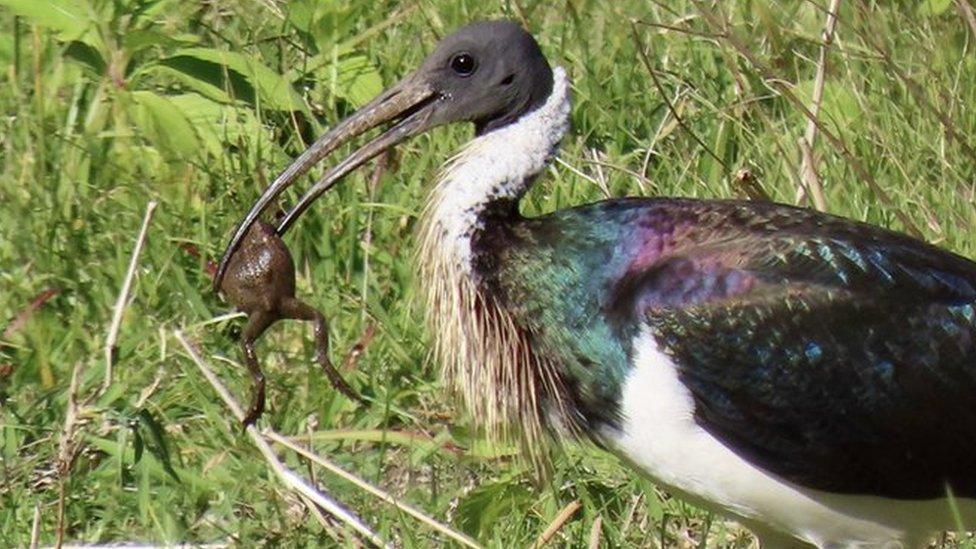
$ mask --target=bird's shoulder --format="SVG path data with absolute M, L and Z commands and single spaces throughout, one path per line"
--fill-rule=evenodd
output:
M 765 300 L 771 292 L 794 293 L 805 289 L 834 290 L 836 295 L 900 293 L 902 297 L 950 301 L 976 299 L 976 262 L 906 235 L 869 224 L 793 206 L 754 201 L 659 198 L 610 199 L 527 220 L 521 228 L 524 261 L 594 264 L 614 287 L 616 295 L 608 298 L 643 307 L 660 306 L 681 307 L 753 295 Z

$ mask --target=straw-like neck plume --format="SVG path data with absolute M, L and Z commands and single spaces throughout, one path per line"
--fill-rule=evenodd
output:
M 536 439 L 543 428 L 542 414 L 562 415 L 558 384 L 553 370 L 544 359 L 533 354 L 523 332 L 479 278 L 474 266 L 476 251 L 473 244 L 480 232 L 492 229 L 486 225 L 485 213 L 498 201 L 518 202 L 533 180 L 549 163 L 569 125 L 570 99 L 568 78 L 561 67 L 553 71 L 552 92 L 543 105 L 513 123 L 475 138 L 447 164 L 425 210 L 421 233 L 420 261 L 428 299 L 426 313 L 436 339 L 436 351 L 445 370 L 447 380 L 459 393 L 476 419 L 486 427 L 491 438 L 507 438 L 507 428 L 516 425 L 527 439 Z

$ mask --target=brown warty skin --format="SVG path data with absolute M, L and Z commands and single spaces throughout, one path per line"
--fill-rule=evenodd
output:
M 252 376 L 252 397 L 243 424 L 247 426 L 253 423 L 262 415 L 265 405 L 265 379 L 254 350 L 254 343 L 272 324 L 281 319 L 311 320 L 314 324 L 316 359 L 335 388 L 351 399 L 364 403 L 363 399 L 346 383 L 329 359 L 329 338 L 327 321 L 320 311 L 295 297 L 296 279 L 294 262 L 288 248 L 272 226 L 259 220 L 251 228 L 242 244 L 230 259 L 226 273 L 221 284 L 221 290 L 229 301 L 239 310 L 247 314 L 248 320 L 241 335 L 241 344 L 246 364 Z

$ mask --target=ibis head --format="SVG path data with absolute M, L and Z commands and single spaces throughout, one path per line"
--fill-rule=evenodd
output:
M 342 144 L 378 126 L 389 125 L 385 130 L 328 171 L 283 218 L 277 229 L 281 235 L 313 201 L 348 173 L 375 156 L 405 140 L 434 127 L 454 122 L 472 122 L 480 135 L 508 125 L 543 104 L 551 92 L 553 83 L 552 70 L 534 38 L 516 23 L 507 20 L 471 23 L 443 39 L 417 70 L 406 77 L 340 123 L 316 141 L 274 181 L 252 207 L 238 227 L 224 254 L 215 279 L 215 288 L 219 288 L 229 260 L 252 225 L 267 205 L 310 168 Z

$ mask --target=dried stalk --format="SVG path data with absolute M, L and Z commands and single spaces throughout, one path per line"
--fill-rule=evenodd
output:
M 83 369 L 83 361 L 77 361 L 73 369 L 67 395 L 67 402 L 64 425 L 60 435 L 57 462 L 57 473 L 59 485 L 59 494 L 57 506 L 57 516 L 56 547 L 62 547 L 65 525 L 66 497 L 66 483 L 75 459 L 78 454 L 78 444 L 76 438 L 77 431 L 79 424 L 79 410 L 78 397 L 81 373 Z
M 549 542 L 562 527 L 581 507 L 579 500 L 574 500 L 562 509 L 548 526 L 533 546 L 537 549 Z
M 37 549 L 39 545 L 40 530 L 41 514 L 40 503 L 35 503 L 34 512 L 32 523 L 31 534 L 29 548 L 32 549 Z
M 598 515 L 592 524 L 588 544 L 588 549 L 599 549 L 600 539 L 601 541 L 602 520 L 602 516 Z
M 596 148 L 591 148 L 584 152 L 584 161 L 586 158 L 586 152 L 588 152 L 592 158 L 591 162 L 593 165 L 596 172 L 596 179 L 599 187 L 605 198 L 609 199 L 612 196 L 610 191 L 605 173 L 603 172 L 600 160 L 600 155 Z
M 580 169 L 575 167 L 564 160 L 557 156 L 554 159 L 556 163 L 561 165 L 576 175 L 599 187 L 599 183 L 594 177 L 590 176 L 584 172 Z
M 797 202 L 803 200 L 805 191 L 809 191 L 814 207 L 820 211 L 826 211 L 826 206 L 822 184 L 817 172 L 814 153 L 817 131 L 817 125 L 816 121 L 819 117 L 822 102 L 827 62 L 827 54 L 834 37 L 840 0 L 831 0 L 828 10 L 825 26 L 821 38 L 817 71 L 815 77 L 809 109 L 811 116 L 808 121 L 805 133 L 800 143 L 801 155 L 801 171 L 800 175 L 803 186 L 798 190 Z
M 150 201 L 147 206 L 140 231 L 137 237 L 125 278 L 113 310 L 113 315 L 105 343 L 105 370 L 102 388 L 102 392 L 106 391 L 111 384 L 113 376 L 113 369 L 117 354 L 117 349 L 116 345 L 125 307 L 128 301 L 131 287 L 138 262 L 138 258 L 144 245 L 149 225 L 154 211 L 158 204 L 156 201 Z
M 46 303 L 51 299 L 60 293 L 60 289 L 51 287 L 43 290 L 32 298 L 26 306 L 13 316 L 11 321 L 2 332 L 0 339 L 8 339 L 21 330 L 30 318 Z
M 361 313 L 361 319 L 364 323 L 367 318 L 367 310 L 370 270 L 370 260 L 372 249 L 374 212 L 374 208 L 368 208 L 366 224 L 364 229 L 361 243 L 363 254 L 361 297 L 362 308 Z M 393 160 L 393 150 L 388 150 L 379 156 L 375 163 L 373 171 L 367 182 L 367 191 L 369 203 L 373 203 L 383 175 L 388 169 Z
M 806 198 L 806 191 L 809 189 L 814 208 L 820 211 L 826 211 L 826 207 L 824 199 L 823 190 L 816 164 L 812 147 L 809 141 L 804 137 L 800 137 L 797 141 L 801 159 L 799 188 L 797 188 L 796 203 L 799 204 Z
M 441 523 L 406 503 L 400 501 L 388 493 L 372 485 L 323 458 L 300 446 L 268 428 L 263 435 L 272 441 L 288 448 L 342 478 L 411 516 L 435 530 L 463 545 L 474 548 L 482 547 L 474 539 Z
M 912 78 L 894 61 L 891 51 L 879 40 L 869 32 L 860 32 L 859 34 L 877 53 L 889 69 L 905 84 L 906 88 L 919 105 L 931 112 L 938 120 L 949 138 L 956 142 L 970 158 L 970 160 L 976 162 L 976 150 L 962 133 L 958 131 L 950 115 L 944 112 L 935 104 L 931 101 L 923 88 L 916 80 Z M 860 5 L 864 6 L 863 0 Z
M 377 329 L 376 323 L 369 322 L 356 343 L 351 347 L 341 365 L 340 371 L 350 371 L 355 368 L 360 358 L 375 336 Z
M 640 189 L 642 194 L 647 195 L 647 186 L 652 186 L 653 182 L 645 176 L 635 171 L 623 166 L 606 161 L 605 157 L 601 158 L 594 155 L 593 159 L 582 158 L 582 162 L 593 165 L 597 167 L 603 167 L 620 172 L 632 178 L 636 183 Z M 607 196 L 610 196 L 608 189 Z

